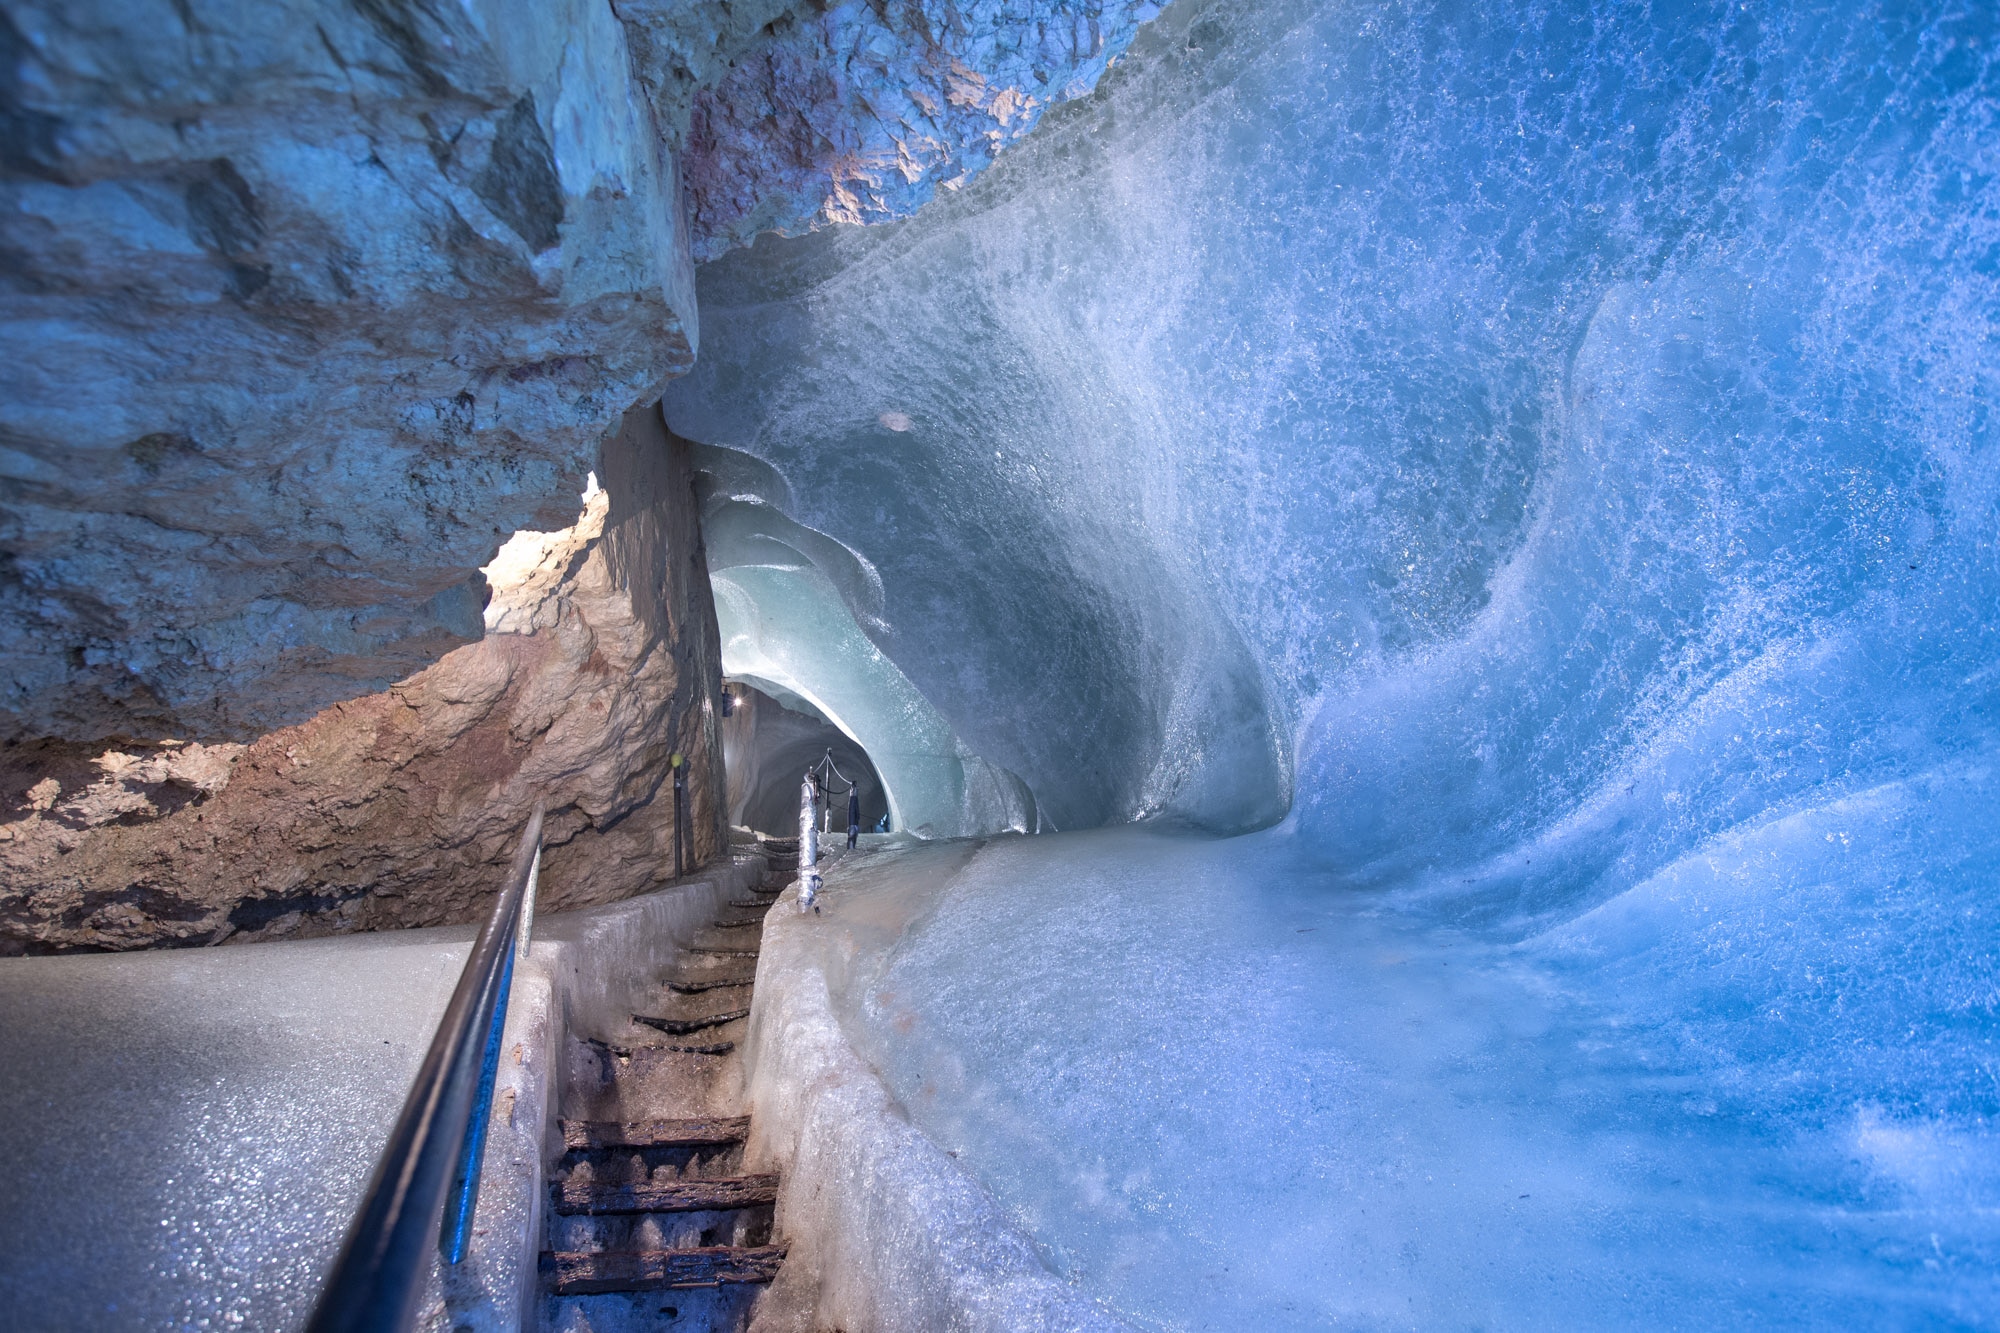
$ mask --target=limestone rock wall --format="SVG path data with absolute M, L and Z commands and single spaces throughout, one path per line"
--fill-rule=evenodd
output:
M 533 801 L 549 802 L 541 901 L 551 910 L 621 899 L 670 878 L 673 854 L 672 753 L 688 757 L 691 852 L 698 863 L 723 852 L 721 755 L 715 706 L 721 662 L 685 444 L 670 443 L 651 408 L 632 411 L 603 451 L 603 476 L 574 525 L 557 533 L 520 533 L 488 568 L 495 585 L 486 636 L 386 690 L 334 705 L 307 721 L 242 744 L 24 742 L 0 746 L 0 953 L 209 943 L 472 920 L 492 898 Z
M 689 253 L 677 168 L 633 72 L 625 31 L 604 0 L 257 0 L 5 0 L 0 5 L 0 737 L 93 740 L 122 734 L 244 741 L 405 677 L 481 634 L 482 566 L 514 530 L 561 526 L 607 431 L 692 360 L 696 339 Z
M 244 742 L 404 677 L 480 635 L 483 565 L 514 530 L 558 527 L 606 432 L 696 355 L 692 262 L 746 243 L 759 232 L 901 216 L 988 162 L 1053 104 L 1088 89 L 1156 6 L 1149 0 L 897 0 L 889 4 L 648 0 L 0 0 L 0 737 L 90 742 L 122 735 Z

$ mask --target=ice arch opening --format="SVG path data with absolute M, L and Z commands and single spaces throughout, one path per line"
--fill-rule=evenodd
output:
M 1006 831 L 1034 831 L 1040 826 L 1034 794 L 1018 777 L 972 751 L 918 689 L 862 629 L 865 622 L 880 624 L 881 582 L 872 568 L 842 544 L 793 520 L 783 511 L 791 493 L 776 470 L 750 456 L 722 448 L 697 446 L 704 528 L 725 676 L 752 682 L 778 697 L 793 696 L 865 751 L 879 778 L 893 828 L 923 837 L 955 837 Z

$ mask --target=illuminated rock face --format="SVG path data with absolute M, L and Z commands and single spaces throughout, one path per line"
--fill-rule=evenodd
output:
M 492 896 L 534 802 L 549 805 L 541 900 L 551 909 L 617 900 L 669 878 L 673 862 L 672 753 L 685 754 L 689 769 L 688 851 L 697 864 L 722 850 L 720 749 L 713 703 L 720 680 L 719 652 L 686 451 L 671 448 L 653 412 L 634 411 L 604 451 L 604 486 L 589 493 L 580 519 L 563 532 L 520 534 L 487 569 L 495 585 L 485 636 L 388 690 L 334 705 L 302 724 L 273 731 L 248 745 L 30 743 L 1 749 L 0 953 L 186 944 L 470 920 Z

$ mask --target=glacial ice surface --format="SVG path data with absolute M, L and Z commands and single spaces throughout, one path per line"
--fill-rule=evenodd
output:
M 1626 907 L 1515 945 L 1443 923 L 1406 903 L 1345 894 L 1280 834 L 1209 840 L 1124 829 L 998 840 L 903 911 L 902 935 L 885 946 L 860 873 L 828 893 L 827 933 L 855 916 L 864 948 L 830 943 L 851 979 L 836 1001 L 852 1037 L 923 1130 L 986 1183 L 1056 1272 L 1146 1324 L 1182 1329 L 1989 1327 L 2000 1321 L 2000 1158 L 1980 1117 L 1947 1114 L 1912 1091 L 1953 1087 L 1973 1102 L 1990 1096 L 1988 1033 L 1936 1022 L 1919 967 L 1869 996 L 1842 995 L 1841 973 L 1907 959 L 1907 903 L 1882 902 L 1827 930 L 1805 906 L 1831 886 L 1690 896 L 1750 872 L 1773 847 L 1737 846 L 1653 883 Z M 1826 845 L 1817 826 L 1775 834 L 1775 843 Z
M 1093 95 L 1058 110 L 983 175 L 905 222 L 760 243 L 701 270 L 702 357 L 666 398 L 677 431 L 760 458 L 789 484 L 789 516 L 855 553 L 880 579 L 855 621 L 972 750 L 1026 782 L 1043 828 L 1141 818 L 1263 833 L 1241 842 L 1005 842 L 983 855 L 891 969 L 926 1039 L 889 1062 L 901 1095 L 1028 1219 L 1058 1265 L 1166 1324 L 2000 1324 L 1996 1291 L 2000 782 L 2000 8 L 1990 5 L 1459 0 L 1388 8 L 1320 0 L 1182 0 L 1147 27 Z

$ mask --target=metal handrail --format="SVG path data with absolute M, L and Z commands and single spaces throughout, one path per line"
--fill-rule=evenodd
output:
M 428 1249 L 434 1237 L 445 1263 L 462 1260 L 479 1186 L 479 1177 L 515 959 L 526 952 L 539 864 L 543 809 L 539 803 L 531 816 L 506 883 L 474 945 L 308 1325 L 312 1333 L 384 1333 L 408 1328 L 429 1273 Z

